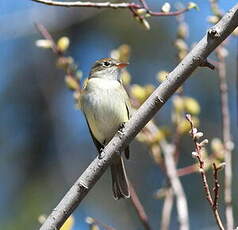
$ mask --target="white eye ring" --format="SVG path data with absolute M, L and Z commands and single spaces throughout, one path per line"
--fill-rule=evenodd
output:
M 103 61 L 103 66 L 107 67 L 111 66 L 111 62 L 109 61 L 105 61 L 104 63 Z

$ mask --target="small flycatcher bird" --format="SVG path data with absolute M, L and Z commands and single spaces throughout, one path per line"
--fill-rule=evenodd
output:
M 87 122 L 93 141 L 97 148 L 100 154 L 104 147 L 112 138 L 123 124 L 129 120 L 131 108 L 129 98 L 120 80 L 120 70 L 128 65 L 128 63 L 123 63 L 111 58 L 104 58 L 96 61 L 91 70 L 90 75 L 80 97 L 80 106 L 86 118 Z M 117 156 L 111 165 L 112 183 L 113 193 L 115 199 L 126 198 L 130 197 L 129 187 L 123 160 L 122 156 Z M 124 152 L 127 159 L 129 158 L 129 145 Z

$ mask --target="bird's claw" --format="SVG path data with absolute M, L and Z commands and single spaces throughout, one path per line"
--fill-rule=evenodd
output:
M 103 158 L 105 155 L 104 148 L 101 148 L 98 156 L 99 159 L 103 159 Z
M 119 127 L 118 131 L 119 137 L 122 137 L 124 135 L 124 131 L 123 130 L 125 126 L 125 122 L 122 122 Z
M 125 126 L 126 122 L 122 122 L 119 127 L 119 130 L 123 130 Z

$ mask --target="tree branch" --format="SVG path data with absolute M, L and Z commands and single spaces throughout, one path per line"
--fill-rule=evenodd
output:
M 215 163 L 213 163 L 213 172 L 214 182 L 214 186 L 213 190 L 214 192 L 213 205 L 213 209 L 216 209 L 214 210 L 218 209 L 218 203 L 219 195 L 219 191 L 220 185 L 218 179 L 218 172 L 222 167 L 223 169 L 223 165 L 225 166 L 225 162 L 224 164 L 221 164 L 221 166 L 217 167 Z
M 199 154 L 199 152 L 196 156 L 197 160 L 198 158 L 200 172 L 202 179 L 204 189 L 206 193 L 206 197 L 212 209 L 214 217 L 218 226 L 220 230 L 225 230 L 225 227 L 224 229 L 223 224 L 218 211 L 218 206 L 217 204 L 218 198 L 219 192 L 218 194 L 219 189 L 219 185 L 218 183 L 217 176 L 218 168 L 214 167 L 214 177 L 215 181 L 214 194 L 214 199 L 213 201 L 207 180 L 207 179 L 204 168 L 204 162 Z
M 177 209 L 178 216 L 179 228 L 181 230 L 188 230 L 189 228 L 189 223 L 188 210 L 186 197 L 181 183 L 179 178 L 177 174 L 176 165 L 174 157 L 175 148 L 173 145 L 169 144 L 164 140 L 163 139 L 160 143 L 161 148 L 164 153 L 165 164 L 166 166 L 166 170 L 173 192 L 176 197 Z
M 209 30 L 203 38 L 181 62 L 168 76 L 168 77 L 151 95 L 126 124 L 120 135 L 117 134 L 104 149 L 104 157 L 101 159 L 96 158 L 88 167 L 66 194 L 41 227 L 40 230 L 52 230 L 59 229 L 67 218 L 81 202 L 105 171 L 117 153 L 122 151 L 132 140 L 138 133 L 165 103 L 170 97 L 183 83 L 192 73 L 207 57 L 223 40 L 227 38 L 238 25 L 238 3 L 230 10 L 229 10 L 219 22 Z
M 45 39 L 50 41 L 51 43 L 51 47 L 53 51 L 56 55 L 61 56 L 62 54 L 59 50 L 54 39 L 53 38 L 46 28 L 41 24 L 37 23 L 35 23 L 35 26 L 38 31 Z
M 99 226 L 106 230 L 116 230 L 116 229 L 108 225 L 103 223 L 97 219 L 96 218 L 88 217 L 87 216 L 86 221 L 89 225 L 91 230 L 92 228 L 92 230 L 95 229 L 99 229 Z M 98 227 L 96 228 L 93 227 Z
M 174 195 L 173 191 L 171 187 L 168 187 L 165 195 L 164 202 L 162 211 L 161 222 L 161 230 L 168 230 L 169 228 L 169 227 L 171 216 L 174 200 Z
M 100 2 L 83 2 L 79 1 L 71 2 L 66 2 L 47 0 L 32 0 L 32 1 L 48 5 L 52 6 L 69 7 L 84 7 L 103 8 L 111 8 L 115 9 L 124 8 L 128 8 L 132 7 L 136 9 L 142 8 L 139 4 L 131 3 L 118 3 L 104 2 L 98 3 Z
M 43 38 L 51 42 L 51 48 L 54 53 L 58 58 L 57 63 L 58 67 L 62 66 L 61 67 L 66 73 L 65 80 L 66 84 L 71 90 L 75 91 L 74 94 L 74 98 L 77 99 L 80 95 L 81 91 L 81 87 L 80 80 L 77 76 L 77 69 L 75 64 L 72 58 L 71 57 L 67 57 L 63 51 L 59 49 L 56 42 L 48 31 L 43 25 L 39 23 L 35 23 L 36 28 Z
M 228 94 L 228 87 L 226 73 L 225 55 L 224 48 L 221 47 L 216 50 L 216 54 L 218 59 L 218 63 L 217 65 L 218 69 L 219 83 L 219 89 L 221 105 L 222 129 L 223 142 L 224 146 L 225 154 L 224 152 L 226 165 L 225 170 L 225 179 L 224 177 L 225 185 L 224 194 L 225 200 L 225 204 L 226 226 L 227 230 L 232 230 L 234 227 L 234 222 L 232 204 L 232 154 L 233 144 L 231 136 L 230 119 L 229 105 Z M 210 0 L 211 8 L 212 12 L 217 18 L 221 18 L 223 14 L 218 5 L 218 0 Z
M 84 2 L 80 1 L 70 2 L 66 2 L 47 0 L 32 0 L 32 1 L 52 6 L 69 7 L 85 7 L 102 8 L 121 9 L 129 9 L 134 15 L 135 16 L 139 16 L 141 15 L 137 14 L 136 10 L 140 9 L 144 9 L 145 10 L 144 14 L 148 14 L 151 16 L 177 16 L 184 13 L 191 9 L 188 7 L 186 7 L 182 9 L 171 12 L 161 12 L 163 11 L 155 12 L 150 10 L 145 0 L 140 0 L 141 4 L 131 3 L 123 2 L 125 3 L 121 3 L 101 2 Z
M 230 121 L 229 103 L 228 96 L 228 86 L 226 76 L 226 71 L 225 56 L 223 50 L 222 52 L 222 48 L 218 48 L 216 51 L 217 56 L 219 61 L 218 64 L 219 87 L 221 106 L 222 127 L 222 131 L 223 141 L 225 153 L 224 152 L 226 166 L 225 169 L 225 192 L 224 190 L 225 196 L 226 216 L 227 226 L 227 230 L 232 230 L 234 225 L 232 205 L 232 189 L 231 191 L 232 185 L 232 154 L 233 144 L 231 136 Z
M 193 139 L 195 148 L 195 152 L 192 153 L 193 157 L 197 158 L 197 160 L 199 163 L 199 171 L 201 175 L 204 190 L 206 194 L 206 198 L 208 201 L 211 208 L 218 227 L 220 230 L 224 230 L 223 224 L 218 211 L 219 184 L 218 181 L 218 170 L 221 169 L 224 164 L 222 164 L 218 167 L 217 168 L 215 163 L 213 164 L 214 174 L 214 183 L 215 185 L 213 190 L 214 192 L 214 199 L 212 199 L 212 197 L 208 183 L 206 174 L 204 169 L 205 167 L 205 163 L 202 157 L 201 151 L 203 146 L 208 143 L 208 140 L 206 139 L 199 143 L 199 138 L 197 129 L 195 128 L 190 114 L 187 114 L 186 117 L 189 122 L 191 126 L 191 130 L 190 133 Z
M 133 205 L 139 218 L 143 225 L 145 230 L 150 230 L 152 229 L 149 223 L 148 217 L 141 202 L 140 201 L 138 196 L 134 188 L 131 183 L 130 181 L 129 183 L 131 198 L 132 205 Z

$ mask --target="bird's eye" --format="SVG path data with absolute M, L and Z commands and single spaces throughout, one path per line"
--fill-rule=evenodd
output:
M 105 67 L 109 67 L 111 64 L 112 63 L 108 61 L 104 61 L 106 62 L 103 62 L 103 64 Z

